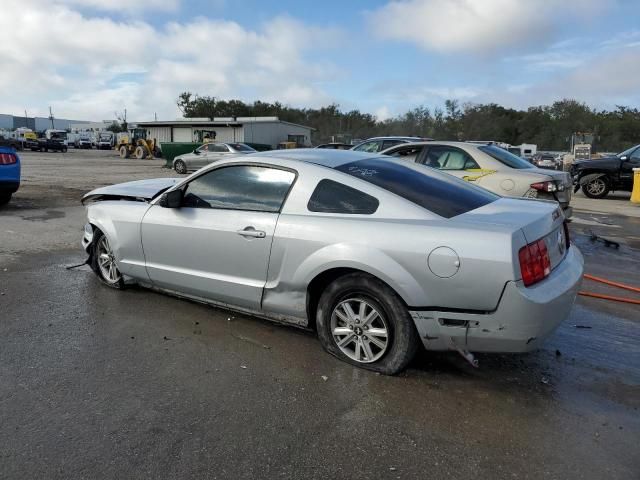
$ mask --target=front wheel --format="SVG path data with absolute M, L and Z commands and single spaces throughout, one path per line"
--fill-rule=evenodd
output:
M 124 288 L 124 282 L 121 274 L 118 269 L 114 254 L 110 244 L 106 236 L 100 231 L 96 229 L 96 235 L 94 242 L 91 267 L 103 283 L 111 288 L 120 289 Z
M 127 159 L 125 158 L 129 158 L 130 153 L 128 148 L 124 145 L 119 148 L 119 152 L 120 158 Z
M 319 338 L 323 347 L 331 354 L 351 364 L 388 375 L 397 374 L 407 366 L 417 351 L 419 340 L 417 332 L 406 306 L 393 290 L 377 278 L 361 273 L 353 273 L 339 278 L 329 285 L 321 296 L 318 307 L 316 320 Z
M 594 179 L 593 179 L 582 185 L 582 190 L 585 195 L 590 198 L 599 199 L 604 198 L 609 192 L 609 185 L 605 177 L 599 177 Z

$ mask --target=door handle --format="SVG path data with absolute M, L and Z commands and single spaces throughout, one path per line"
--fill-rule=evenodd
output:
M 257 230 L 253 227 L 252 226 L 248 226 L 241 230 L 236 231 L 236 233 L 242 236 L 247 237 L 260 238 L 264 238 L 266 237 L 266 233 L 265 231 Z

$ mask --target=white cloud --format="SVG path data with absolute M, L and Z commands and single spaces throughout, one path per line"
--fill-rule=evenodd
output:
M 0 64 L 5 65 L 0 81 L 1 91 L 13 93 L 0 99 L 0 112 L 16 105 L 16 99 L 22 99 L 31 114 L 43 114 L 51 104 L 57 116 L 91 119 L 112 118 L 115 110 L 121 111 L 126 105 L 131 119 L 150 119 L 156 113 L 163 118 L 173 118 L 179 114 L 175 103 L 178 94 L 183 91 L 226 98 L 278 100 L 296 105 L 315 106 L 331 101 L 320 84 L 331 80 L 336 71 L 333 65 L 309 61 L 306 54 L 336 45 L 340 33 L 332 29 L 313 28 L 288 17 L 276 17 L 258 29 L 249 29 L 230 21 L 196 18 L 184 23 L 173 22 L 158 28 L 142 20 L 115 20 L 109 17 L 83 14 L 69 5 L 82 2 L 71 0 L 55 0 L 44 10 L 40 0 L 3 0 L 3 13 L 0 17 Z M 105 2 L 114 9 L 121 1 Z M 154 1 L 168 7 L 175 2 Z
M 154 11 L 176 11 L 180 5 L 181 0 L 89 0 L 53 0 L 59 4 L 65 4 L 76 7 L 105 11 L 124 12 L 139 12 L 143 10 Z M 47 4 L 54 3 L 50 1 L 45 0 Z
M 574 20 L 589 17 L 607 6 L 608 0 L 414 0 L 403 0 L 391 2 L 369 14 L 369 21 L 372 28 L 381 38 L 398 40 L 413 43 L 427 50 L 442 52 L 466 52 L 483 53 L 514 48 L 534 42 L 549 41 L 557 28 L 566 28 L 569 13 Z

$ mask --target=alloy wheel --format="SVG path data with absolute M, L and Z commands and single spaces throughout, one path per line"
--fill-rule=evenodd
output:
M 121 275 L 117 268 L 115 258 L 106 236 L 102 236 L 99 241 L 97 249 L 97 257 L 99 269 L 104 280 L 111 284 L 115 284 L 119 282 L 121 278 Z
M 330 326 L 333 340 L 341 351 L 351 359 L 361 363 L 373 363 L 382 357 L 388 349 L 390 332 L 386 319 L 373 305 L 362 298 L 349 298 L 338 303 L 332 313 Z
M 587 189 L 590 194 L 596 196 L 602 195 L 606 189 L 606 183 L 602 179 L 598 178 L 593 180 L 587 184 Z

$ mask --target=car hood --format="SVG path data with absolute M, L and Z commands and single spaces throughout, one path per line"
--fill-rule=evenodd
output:
M 592 168 L 607 167 L 611 168 L 613 164 L 614 165 L 618 165 L 620 161 L 619 157 L 614 156 L 610 157 L 605 157 L 597 159 L 585 160 L 578 160 L 573 162 L 574 168 Z
M 82 199 L 83 204 L 104 200 L 131 200 L 148 202 L 164 191 L 182 180 L 179 178 L 158 178 L 156 179 L 142 180 L 129 182 L 98 188 L 84 195 Z

